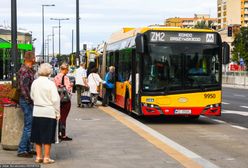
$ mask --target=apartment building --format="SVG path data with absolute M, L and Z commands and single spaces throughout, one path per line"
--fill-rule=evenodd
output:
M 247 27 L 248 25 L 248 0 L 218 0 L 217 2 L 218 8 L 218 29 L 227 29 L 225 28 L 229 25 L 239 25 Z
M 21 30 L 19 29 L 17 33 L 17 43 L 20 44 L 32 44 L 32 36 L 31 32 L 30 32 L 26 30 Z M 1 38 L 9 42 L 11 42 L 11 29 L 9 28 L 4 27 L 0 26 L 0 38 Z
M 203 21 L 204 21 L 207 26 L 208 26 L 210 23 L 213 27 L 217 25 L 217 18 L 211 18 L 210 15 L 206 14 L 195 14 L 194 17 L 190 18 L 179 18 L 181 17 L 170 18 L 166 19 L 164 24 L 167 26 L 174 27 L 192 28 L 193 28 L 199 23 Z
M 248 25 L 248 0 L 241 0 L 241 26 L 243 26 L 247 27 Z

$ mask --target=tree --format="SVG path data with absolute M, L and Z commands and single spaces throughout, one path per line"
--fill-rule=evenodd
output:
M 196 25 L 195 24 L 195 28 L 202 29 L 208 28 L 205 21 L 204 20 L 202 21 L 198 21 Z
M 245 65 L 248 65 L 248 28 L 246 27 L 242 27 L 232 43 L 233 48 L 232 55 L 232 61 L 234 61 L 238 63 L 239 63 L 240 58 L 244 58 L 243 59 L 245 63 Z
M 58 61 L 58 65 L 60 65 L 65 62 L 68 63 L 69 61 L 69 55 L 59 55 L 59 54 L 56 56 Z
M 212 28 L 213 21 L 211 21 L 211 20 L 207 22 L 204 20 L 200 21 L 199 20 L 195 26 L 195 28 L 201 29 L 205 29 Z

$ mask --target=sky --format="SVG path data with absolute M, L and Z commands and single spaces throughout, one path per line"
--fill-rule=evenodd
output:
M 211 17 L 217 17 L 217 0 L 135 0 L 80 0 L 80 50 L 85 42 L 89 46 L 94 47 L 103 42 L 103 41 L 107 41 L 111 34 L 119 30 L 124 27 L 139 27 L 157 24 L 163 24 L 166 18 L 175 17 L 192 17 L 196 14 L 210 14 Z M 42 45 L 42 4 L 55 4 L 55 7 L 45 7 L 44 17 L 45 19 L 45 40 L 48 35 L 52 34 L 52 26 L 58 26 L 58 21 L 49 20 L 52 18 L 68 18 L 71 20 L 65 21 L 61 21 L 61 54 L 69 54 L 72 50 L 72 30 L 74 30 L 74 46 L 73 50 L 75 53 L 76 25 L 76 0 L 17 0 L 17 20 L 18 28 L 23 28 L 32 32 L 33 38 L 37 39 L 34 43 L 36 50 L 36 54 L 40 54 Z M 0 25 L 7 26 L 11 26 L 11 0 L 0 0 Z M 58 29 L 54 29 L 55 33 L 55 53 L 58 53 L 59 47 Z M 49 49 L 52 49 L 52 42 L 50 41 Z

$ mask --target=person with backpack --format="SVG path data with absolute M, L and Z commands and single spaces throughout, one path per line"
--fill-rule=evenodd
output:
M 70 111 L 71 106 L 71 102 L 70 99 L 67 101 L 61 101 L 60 108 L 60 116 L 61 114 L 59 125 L 59 139 L 63 141 L 69 141 L 73 139 L 67 136 L 66 135 L 66 120 L 68 115 Z M 63 63 L 60 67 L 60 73 L 55 76 L 54 81 L 57 88 L 61 87 L 62 85 L 65 86 L 66 89 L 69 95 L 71 95 L 72 91 L 72 86 L 74 85 L 70 82 L 69 77 L 66 76 L 67 72 L 68 74 L 69 69 L 68 65 L 65 63 Z

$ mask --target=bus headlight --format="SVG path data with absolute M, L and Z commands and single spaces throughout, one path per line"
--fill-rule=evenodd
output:
M 151 108 L 157 108 L 155 109 L 161 108 L 157 105 L 152 104 L 144 103 L 143 106 Z
M 219 104 L 214 104 L 208 105 L 206 106 L 207 110 L 209 108 L 216 108 L 221 106 L 220 102 Z

